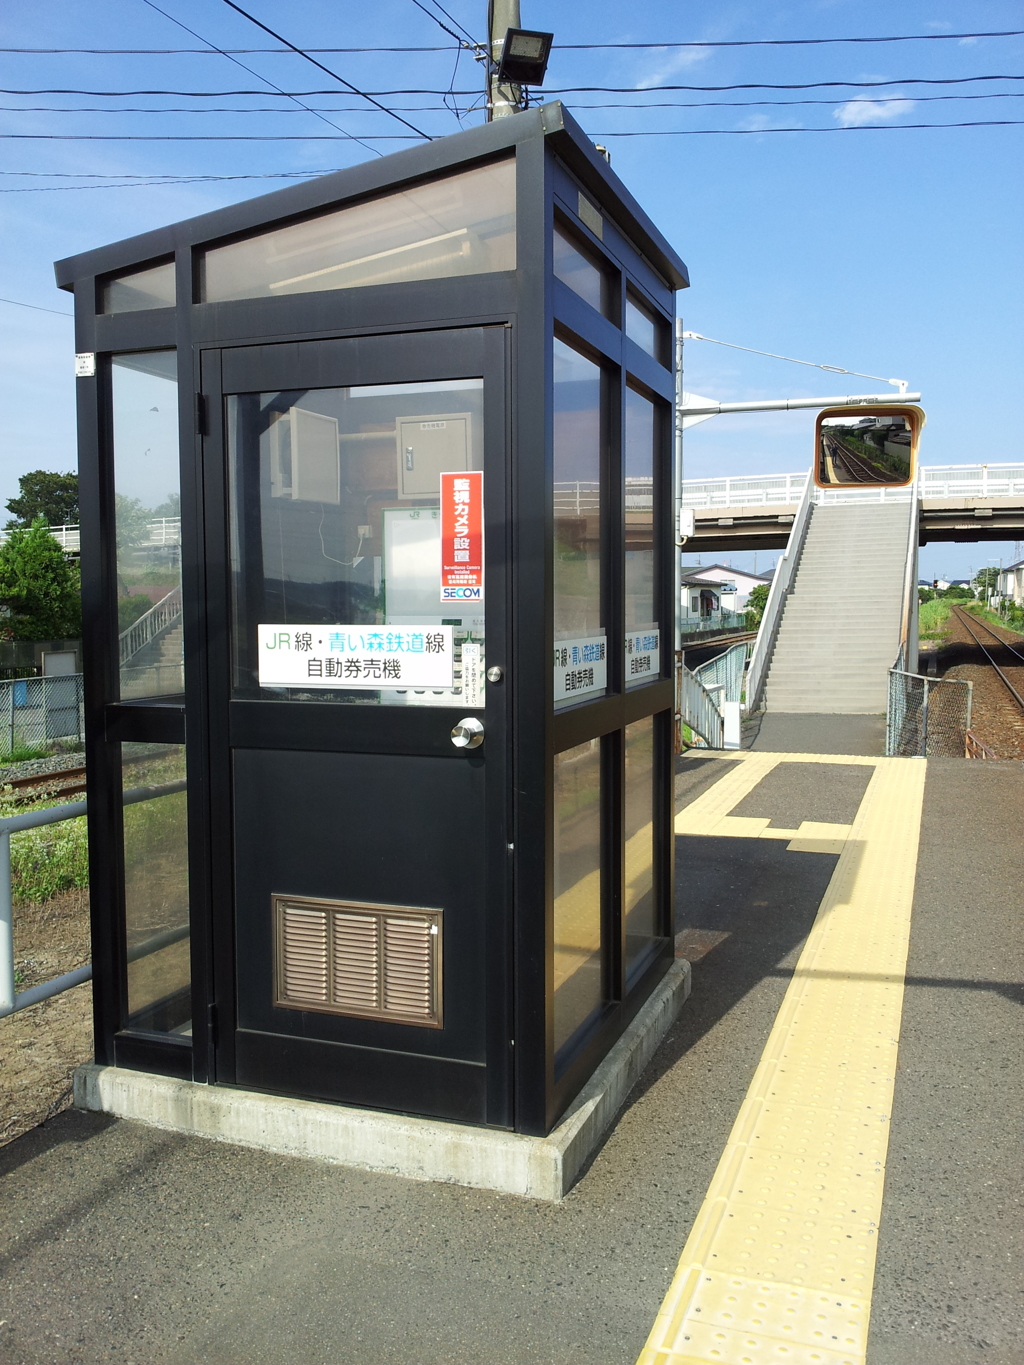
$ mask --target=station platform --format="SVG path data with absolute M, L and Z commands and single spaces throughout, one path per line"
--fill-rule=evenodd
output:
M 0 1362 L 64 1362 L 421 1365 L 632 1365 L 752 1365 L 779 1361 L 839 1365 L 1018 1365 L 1024 1360 L 1024 1189 L 1019 1152 L 1024 1093 L 1020 1023 L 1024 986 L 1020 848 L 1024 847 L 1024 767 L 1020 763 L 882 758 L 876 718 L 769 716 L 747 730 L 740 752 L 683 755 L 677 770 L 677 944 L 693 965 L 693 994 L 598 1152 L 564 1201 L 554 1204 L 330 1166 L 153 1130 L 100 1115 L 67 1112 L 0 1150 L 0 1193 L 5 1231 Z

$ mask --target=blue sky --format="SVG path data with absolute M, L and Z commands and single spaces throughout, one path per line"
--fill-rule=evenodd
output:
M 1020 461 L 1023 182 L 1021 126 L 913 130 L 907 124 L 1024 119 L 1024 82 L 964 80 L 981 76 L 1024 76 L 1024 38 L 885 43 L 554 52 L 545 87 L 618 86 L 627 94 L 571 92 L 562 96 L 590 134 L 610 147 L 615 168 L 689 263 L 693 285 L 678 301 L 687 327 L 710 337 L 911 382 L 929 415 L 921 455 L 927 464 Z M 71 301 L 53 287 L 52 260 L 288 183 L 256 178 L 153 185 L 126 177 L 303 173 L 352 165 L 374 153 L 268 90 L 265 95 L 211 99 L 171 96 L 3 95 L 0 133 L 38 136 L 3 139 L 1 296 L 68 313 Z M 729 0 L 634 4 L 523 1 L 523 24 L 554 31 L 558 43 L 659 43 L 960 33 L 1024 28 L 1017 0 L 903 0 L 794 0 L 773 6 Z M 446 91 L 453 79 L 453 41 L 410 0 L 378 0 L 372 5 L 253 1 L 246 8 L 302 47 L 441 46 L 433 53 L 343 53 L 320 58 L 361 89 Z M 7 418 L 0 458 L 0 505 L 16 492 L 18 475 L 29 469 L 74 467 L 71 321 L 0 303 L 0 351 Z M 218 55 L 5 54 L 1 58 L 5 89 L 150 90 L 262 90 L 265 82 Z M 5 48 L 194 48 L 204 46 L 142 0 L 109 0 L 90 8 L 55 0 L 12 0 L 5 13 Z M 716 418 L 687 433 L 686 476 L 795 470 L 809 465 L 813 413 Z M 722 400 L 860 392 L 886 388 L 692 341 L 686 348 L 686 388 Z M 287 91 L 339 90 L 306 99 L 336 125 L 384 153 L 400 148 L 407 130 L 293 54 L 252 53 L 238 58 Z M 271 47 L 273 42 L 221 0 L 159 0 L 160 8 L 217 45 L 234 48 Z M 959 574 L 1015 552 L 1011 544 L 927 546 L 921 572 Z M 431 135 L 456 131 L 460 123 L 439 94 L 380 96 Z M 287 136 L 291 141 L 65 141 L 51 135 L 148 137 Z M 446 10 L 475 38 L 483 36 L 485 0 L 443 0 Z M 820 104 L 609 109 L 589 106 L 802 99 Z M 666 91 L 656 85 L 787 85 L 850 82 L 806 90 Z M 453 82 L 457 91 L 479 88 L 481 68 L 464 55 Z M 109 106 L 119 109 L 202 108 L 217 112 L 68 112 Z M 710 135 L 650 136 L 682 129 L 740 130 Z

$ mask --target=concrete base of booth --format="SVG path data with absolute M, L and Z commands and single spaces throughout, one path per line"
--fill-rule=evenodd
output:
M 155 1127 L 288 1155 L 310 1158 L 422 1180 L 453 1183 L 552 1201 L 563 1198 L 601 1141 L 690 992 L 690 965 L 680 958 L 673 966 L 553 1132 L 544 1138 L 190 1082 L 114 1067 L 83 1065 L 74 1074 L 75 1107 L 151 1124 Z

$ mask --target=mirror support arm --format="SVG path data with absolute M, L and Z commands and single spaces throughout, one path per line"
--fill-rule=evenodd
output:
M 920 393 L 893 394 L 786 399 L 745 402 L 727 402 L 715 404 L 684 405 L 677 410 L 685 417 L 764 411 L 785 411 L 799 409 L 818 409 L 830 407 L 855 406 L 897 405 L 916 402 L 922 398 Z

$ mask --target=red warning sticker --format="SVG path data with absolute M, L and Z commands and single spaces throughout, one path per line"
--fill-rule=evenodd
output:
M 441 571 L 440 602 L 482 602 L 484 585 L 483 504 L 483 472 L 479 471 L 441 472 L 440 478 L 441 532 Z

